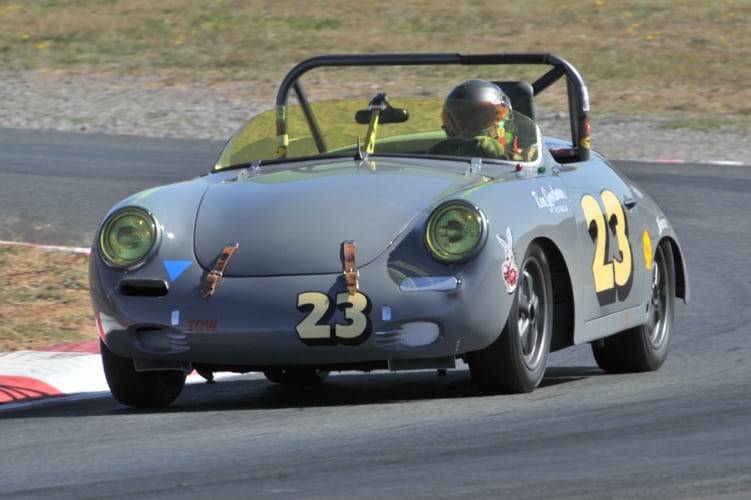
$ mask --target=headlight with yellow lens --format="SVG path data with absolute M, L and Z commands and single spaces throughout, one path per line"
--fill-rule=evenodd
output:
M 477 207 L 463 200 L 453 200 L 438 206 L 429 217 L 426 230 L 426 242 L 431 252 L 436 259 L 442 262 L 456 264 L 465 262 L 476 256 L 484 245 L 487 235 L 487 222 L 485 216 Z
M 102 229 L 99 240 L 100 250 L 107 264 L 113 267 L 122 268 L 133 268 L 143 263 L 157 244 L 159 233 L 158 225 L 152 215 L 143 209 L 136 207 L 126 207 L 115 212 L 107 218 Z

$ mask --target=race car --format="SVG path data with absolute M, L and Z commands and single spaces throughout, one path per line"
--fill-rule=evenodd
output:
M 590 147 L 590 109 L 587 89 L 578 71 L 566 60 L 550 53 L 434 54 L 323 55 L 293 66 L 279 86 L 275 107 L 250 119 L 228 141 L 212 169 L 199 178 L 142 191 L 119 202 L 105 216 L 93 243 L 90 261 L 90 287 L 106 380 L 116 401 L 135 407 L 168 407 L 183 390 L 187 373 L 196 372 L 211 382 L 216 372 L 262 372 L 270 382 L 286 385 L 321 383 L 333 371 L 469 369 L 473 383 L 486 394 L 532 392 L 542 381 L 550 352 L 589 342 L 599 368 L 613 373 L 658 370 L 666 358 L 673 329 L 675 300 L 689 300 L 688 279 L 682 249 L 670 221 L 651 198 Z M 557 139 L 542 133 L 536 117 L 543 93 L 565 106 L 571 137 Z M 445 80 L 430 89 L 423 81 L 437 77 Z M 321 98 L 311 98 L 310 86 L 319 90 Z

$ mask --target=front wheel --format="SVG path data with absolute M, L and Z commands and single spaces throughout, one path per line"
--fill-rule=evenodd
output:
M 651 292 L 647 305 L 647 321 L 644 325 L 638 326 L 592 343 L 591 347 L 598 366 L 605 371 L 612 373 L 621 373 L 654 371 L 660 368 L 666 359 L 671 336 L 674 316 L 675 282 L 674 260 L 671 247 L 669 242 L 662 242 L 657 248 L 652 268 Z
M 139 408 L 159 408 L 168 406 L 178 397 L 184 387 L 186 376 L 181 370 L 139 372 L 135 370 L 133 360 L 129 358 L 120 357 L 111 351 L 104 342 L 100 340 L 100 349 L 105 377 L 113 397 L 122 404 Z
M 547 365 L 552 335 L 553 313 L 552 284 L 548 261 L 541 246 L 533 242 L 528 250 L 521 268 L 519 280 L 507 322 L 500 336 L 488 348 L 469 353 L 468 360 L 471 376 L 479 388 L 487 393 L 524 393 L 533 391 L 542 380 Z

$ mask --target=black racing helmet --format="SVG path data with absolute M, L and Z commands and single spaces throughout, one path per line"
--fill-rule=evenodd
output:
M 463 82 L 452 89 L 445 100 L 442 112 L 443 127 L 449 137 L 453 137 L 463 130 L 468 130 L 474 132 L 479 132 L 497 125 L 508 117 L 511 110 L 511 104 L 508 97 L 499 86 L 486 80 L 474 79 Z

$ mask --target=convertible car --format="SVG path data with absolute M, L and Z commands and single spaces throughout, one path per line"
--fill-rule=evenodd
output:
M 670 222 L 653 200 L 590 147 L 589 97 L 579 72 L 567 61 L 550 53 L 438 54 L 329 55 L 308 59 L 294 66 L 279 85 L 275 108 L 251 118 L 228 142 L 211 171 L 198 178 L 137 193 L 117 204 L 104 218 L 93 245 L 90 262 L 90 285 L 105 375 L 114 398 L 133 407 L 169 406 L 181 393 L 188 373 L 196 372 L 211 382 L 216 372 L 259 372 L 278 385 L 320 383 L 332 372 L 352 370 L 446 370 L 468 366 L 473 381 L 484 394 L 532 392 L 542 380 L 550 352 L 589 342 L 599 368 L 614 373 L 657 370 L 666 358 L 673 327 L 675 300 L 690 298 L 683 252 Z M 542 134 L 537 114 L 558 102 L 569 118 L 563 139 Z M 444 78 L 442 89 L 428 88 L 422 79 Z M 313 99 L 310 84 L 324 89 Z

